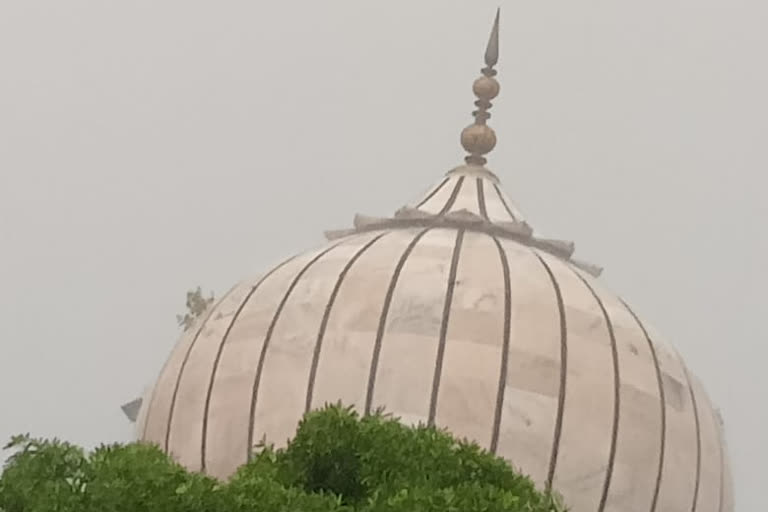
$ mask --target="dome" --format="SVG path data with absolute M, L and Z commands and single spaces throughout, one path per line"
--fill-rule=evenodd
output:
M 277 264 L 262 275 L 236 284 L 178 341 L 151 391 L 146 394 L 136 421 L 140 440 L 156 443 L 186 467 L 225 479 L 247 460 L 252 447 L 262 440 L 284 446 L 305 411 L 340 401 L 364 413 L 382 408 L 410 424 L 424 423 L 445 428 L 507 459 L 541 486 L 556 489 L 575 512 L 685 511 L 724 512 L 733 511 L 728 463 L 719 417 L 702 386 L 676 353 L 625 302 L 598 282 L 599 268 L 572 259 L 573 243 L 539 238 L 503 190 L 497 176 L 485 167 L 484 148 L 467 143 L 467 164 L 454 169 L 415 202 L 387 219 L 357 215 L 352 229 L 328 233 L 328 243 Z M 479 94 L 476 123 L 484 125 L 490 103 Z M 493 36 L 486 59 L 485 77 L 494 75 Z

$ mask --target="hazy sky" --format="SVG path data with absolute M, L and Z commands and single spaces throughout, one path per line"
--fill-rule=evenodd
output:
M 161 0 L 0 0 L 0 441 L 17 432 L 60 437 L 85 445 L 128 439 L 132 432 L 119 407 L 152 381 L 176 339 L 175 314 L 183 310 L 185 290 L 199 284 L 220 294 L 238 279 L 322 240 L 323 230 L 350 226 L 354 212 L 385 215 L 411 200 L 462 160 L 458 132 L 472 120 L 471 82 L 477 77 L 496 2 L 431 0 L 283 2 Z M 768 128 L 768 4 L 763 0 L 514 0 L 503 3 L 499 78 L 503 87 L 491 120 L 501 141 L 489 162 L 539 233 L 576 241 L 577 256 L 606 266 L 602 280 L 672 340 L 723 410 L 735 472 L 737 507 L 743 512 L 768 508 L 764 463 L 768 458 L 766 299 Z

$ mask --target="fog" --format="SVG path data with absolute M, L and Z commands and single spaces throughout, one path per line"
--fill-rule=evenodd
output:
M 63 438 L 87 446 L 130 439 L 132 429 L 119 408 L 152 382 L 179 333 L 174 316 L 183 310 L 186 289 L 199 285 L 220 295 L 237 280 L 322 240 L 323 230 L 350 226 L 355 212 L 386 215 L 416 197 L 463 158 L 458 133 L 472 118 L 471 82 L 477 77 L 496 3 L 447 1 L 326 2 L 3 0 L 0 11 L 0 441 L 20 432 Z M 601 280 L 620 294 L 673 342 L 723 411 L 740 511 L 768 508 L 762 462 L 768 458 L 766 347 L 766 177 L 768 4 L 755 0 L 646 0 L 638 3 L 597 0 L 520 0 L 503 4 L 499 74 L 502 90 L 490 119 L 500 139 L 488 162 L 539 234 L 576 241 L 578 257 L 606 267 Z

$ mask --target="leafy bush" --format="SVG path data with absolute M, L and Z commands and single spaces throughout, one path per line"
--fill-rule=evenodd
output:
M 506 462 L 480 449 L 477 445 L 452 438 L 448 433 L 430 427 L 405 427 L 394 419 L 379 413 L 361 418 L 350 408 L 331 406 L 304 416 L 294 439 L 283 450 L 260 445 L 249 463 L 242 466 L 226 484 L 196 473 L 190 473 L 164 455 L 157 447 L 139 443 L 103 446 L 88 454 L 79 448 L 57 440 L 45 441 L 22 436 L 14 438 L 8 447 L 15 450 L 0 477 L 0 511 L 9 512 L 315 512 L 557 512 L 565 510 L 551 494 L 537 491 L 530 480 L 514 471 Z

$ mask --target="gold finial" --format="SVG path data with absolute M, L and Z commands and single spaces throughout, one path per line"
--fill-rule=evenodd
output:
M 473 112 L 475 122 L 464 129 L 461 134 L 461 144 L 470 155 L 464 158 L 467 164 L 472 165 L 483 166 L 487 161 L 484 156 L 496 146 L 496 134 L 486 123 L 490 116 L 489 110 L 493 104 L 489 102 L 499 94 L 500 88 L 498 81 L 494 78 L 497 73 L 493 67 L 498 63 L 499 41 L 499 21 L 500 9 L 497 9 L 496 16 L 485 54 L 485 61 L 486 67 L 481 70 L 482 76 L 473 83 L 473 91 L 478 99 L 475 104 L 479 109 Z

